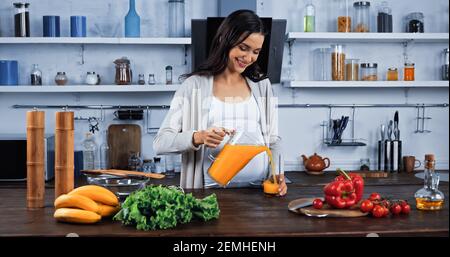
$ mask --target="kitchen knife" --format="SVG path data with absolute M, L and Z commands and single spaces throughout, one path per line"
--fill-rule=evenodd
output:
M 385 125 L 383 124 L 382 123 L 380 131 L 381 135 L 381 141 L 385 141 Z
M 391 120 L 389 121 L 388 130 L 388 140 L 391 141 L 392 141 L 393 125 L 393 121 Z
M 298 199 L 293 201 L 288 204 L 288 209 L 291 211 L 296 212 L 297 209 L 306 207 L 314 205 L 313 204 L 314 199 L 322 199 L 320 200 L 324 201 L 324 198 L 322 197 L 316 197 L 314 198 L 308 198 Z
M 395 140 L 399 140 L 398 135 L 398 127 L 399 119 L 399 115 L 398 111 L 396 111 L 394 117 L 394 134 Z

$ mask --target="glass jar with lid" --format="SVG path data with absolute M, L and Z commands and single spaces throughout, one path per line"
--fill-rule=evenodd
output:
M 415 79 L 415 64 L 413 63 L 405 63 L 404 68 L 404 81 L 414 81 Z
M 96 85 L 98 81 L 98 77 L 96 73 L 94 72 L 87 72 L 86 79 L 86 84 L 91 85 Z
M 155 85 L 156 83 L 155 77 L 154 74 L 149 74 L 148 83 L 150 85 Z
M 305 5 L 304 22 L 304 32 L 315 32 L 315 7 L 312 3 L 312 0 L 309 0 L 307 3 L 306 7 Z
M 168 1 L 169 9 L 169 16 L 168 14 L 169 22 L 169 37 L 184 37 L 185 35 L 185 30 L 184 26 L 185 14 L 184 0 L 170 0 Z
M 23 3 L 19 2 L 17 3 L 13 3 L 13 4 L 15 8 L 14 21 L 15 33 L 15 37 L 30 37 L 30 25 L 29 10 L 28 8 L 30 4 L 28 3 Z
M 331 56 L 331 48 L 318 48 L 313 51 L 313 60 L 314 80 L 319 81 L 330 81 L 331 79 L 331 64 L 330 60 Z
M 370 32 L 370 2 L 366 1 L 358 1 L 360 2 L 356 2 L 353 4 L 354 8 L 354 21 L 353 32 Z
M 392 68 L 388 68 L 387 74 L 386 78 L 387 76 L 387 81 L 398 81 L 398 69 L 394 67 L 390 67 Z
M 168 85 L 172 84 L 172 80 L 173 72 L 172 73 L 173 69 L 172 66 L 166 66 L 165 71 L 166 69 L 166 84 Z
M 362 63 L 361 66 L 361 80 L 366 81 L 377 81 L 378 79 L 377 67 L 377 63 Z
M 68 80 L 68 79 L 65 72 L 57 72 L 57 75 L 55 77 L 55 81 L 57 85 L 62 86 L 66 84 L 67 84 Z
M 138 84 L 141 85 L 145 85 L 145 78 L 144 74 L 139 74 L 138 77 Z
M 350 7 L 348 1 L 349 0 L 339 0 L 338 3 L 338 7 L 337 28 L 337 32 L 351 32 L 352 24 L 352 20 L 350 12 Z
M 393 31 L 393 25 L 392 21 L 393 17 L 392 14 L 392 10 L 388 5 L 387 1 L 383 1 L 380 5 L 378 9 L 377 20 L 377 32 L 382 33 L 392 33 Z
M 415 12 L 408 14 L 405 18 L 405 24 L 406 32 L 411 33 L 424 33 L 424 16 L 422 12 Z
M 358 81 L 359 79 L 359 59 L 346 59 L 345 62 L 345 73 L 346 81 Z
M 331 68 L 332 80 L 335 81 L 344 81 L 345 79 L 345 55 L 344 48 L 345 50 L 345 45 L 339 44 L 334 44 L 336 45 L 331 45 L 331 52 L 332 50 L 331 57 Z

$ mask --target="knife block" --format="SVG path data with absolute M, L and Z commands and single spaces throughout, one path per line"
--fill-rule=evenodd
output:
M 74 187 L 74 113 L 65 111 L 63 112 L 56 112 L 55 135 L 55 199 L 59 196 L 70 192 Z
M 378 169 L 387 172 L 394 173 L 399 173 L 402 169 L 401 163 L 402 157 L 402 140 L 387 140 L 383 141 L 379 140 L 378 143 Z

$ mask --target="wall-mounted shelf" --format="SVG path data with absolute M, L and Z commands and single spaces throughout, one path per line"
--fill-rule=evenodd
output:
M 0 86 L 0 93 L 75 93 L 108 92 L 170 92 L 174 92 L 179 88 L 179 84 L 168 85 L 162 84 L 156 85 L 131 85 L 127 86 L 119 85 L 98 85 L 94 86 L 88 85 L 84 85 L 46 86 Z
M 92 37 L 23 37 L 25 38 L 17 37 L 0 37 L 0 44 L 112 44 L 125 45 L 129 44 L 156 45 L 191 45 L 191 38 L 114 38 Z
M 300 32 L 289 32 L 287 35 L 287 41 L 314 42 L 325 42 L 348 43 L 399 43 L 411 41 L 425 43 L 449 43 L 449 33 L 348 33 L 326 32 L 312 32 L 308 33 Z
M 449 88 L 449 81 L 286 81 L 282 83 L 284 87 L 297 88 Z

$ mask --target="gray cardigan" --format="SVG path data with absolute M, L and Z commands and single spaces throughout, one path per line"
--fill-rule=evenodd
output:
M 181 188 L 203 188 L 204 183 L 203 174 L 203 161 L 205 148 L 204 144 L 198 147 L 193 146 L 192 138 L 194 132 L 207 129 L 207 125 L 209 110 L 213 93 L 213 76 L 200 76 L 194 75 L 185 80 L 175 94 L 170 106 L 170 108 L 153 142 L 153 147 L 157 155 L 170 154 L 182 154 L 182 162 L 180 184 Z M 278 121 L 277 98 L 273 96 L 270 80 L 266 79 L 256 83 L 247 78 L 247 82 L 251 89 L 252 94 L 255 96 L 261 115 L 261 128 L 265 144 L 271 149 L 273 156 L 276 173 L 279 166 L 282 172 L 284 172 L 283 161 L 279 162 L 281 150 L 281 139 L 278 135 Z

